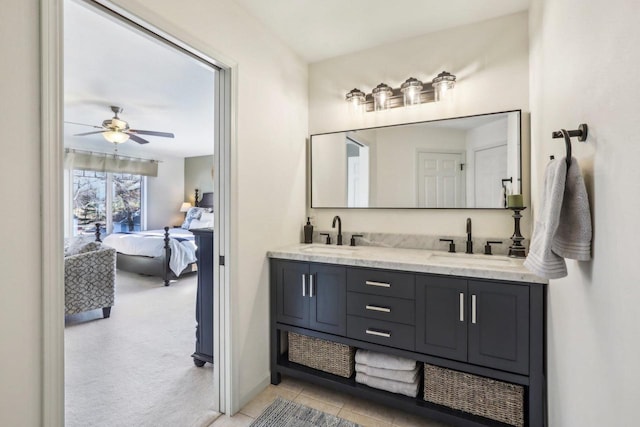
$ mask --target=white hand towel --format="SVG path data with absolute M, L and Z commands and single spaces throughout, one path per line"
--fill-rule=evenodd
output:
M 577 160 L 573 157 L 567 173 L 559 224 L 553 240 L 552 247 L 553 252 L 560 256 L 581 261 L 589 260 L 591 256 L 592 227 L 589 202 L 583 177 Z
M 552 251 L 552 243 L 558 227 L 564 192 L 567 168 L 566 158 L 550 160 L 545 172 L 545 180 L 541 202 L 541 209 L 535 224 L 528 256 L 523 265 L 538 276 L 549 279 L 561 278 L 567 275 L 566 265 L 564 259 Z
M 374 377 L 393 380 L 398 382 L 413 383 L 417 380 L 419 373 L 419 365 L 416 365 L 415 369 L 411 370 L 396 370 L 372 367 L 364 364 L 356 363 L 355 368 L 356 372 L 360 372 L 369 376 Z
M 396 356 L 379 353 L 361 349 L 357 349 L 355 359 L 356 363 L 367 365 L 372 367 L 389 369 L 400 370 L 413 370 L 416 366 L 416 361 Z
M 412 384 L 408 383 L 398 382 L 391 380 L 369 376 L 362 373 L 356 373 L 355 381 L 360 384 L 364 384 L 370 387 L 388 391 L 393 393 L 402 394 L 411 397 L 416 397 L 418 392 L 419 384 L 419 380 Z

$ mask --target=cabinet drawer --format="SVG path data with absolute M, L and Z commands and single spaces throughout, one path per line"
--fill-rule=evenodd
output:
M 369 319 L 355 316 L 347 316 L 347 336 L 351 338 L 408 350 L 414 350 L 415 327 L 411 326 L 373 319 Z
M 370 269 L 350 268 L 347 272 L 347 285 L 348 291 L 399 298 L 414 299 L 415 295 L 415 279 L 413 274 L 382 270 Z
M 413 300 L 380 296 L 380 295 L 365 294 L 353 292 L 347 292 L 347 314 L 372 319 L 383 320 L 415 326 L 415 304 Z

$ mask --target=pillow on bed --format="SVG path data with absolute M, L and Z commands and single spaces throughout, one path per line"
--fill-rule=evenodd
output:
M 201 216 L 203 212 L 207 212 L 206 208 L 192 207 L 186 212 L 185 219 L 181 227 L 182 228 L 187 230 L 190 228 L 190 224 L 192 220 L 196 219 L 200 219 Z
M 213 228 L 213 219 L 209 220 L 199 219 L 195 219 L 191 221 L 189 229 L 208 228 Z M 204 213 L 203 216 L 204 218 Z

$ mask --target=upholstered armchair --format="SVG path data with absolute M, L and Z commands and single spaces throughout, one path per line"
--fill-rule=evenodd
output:
M 91 242 L 66 250 L 65 263 L 65 314 L 72 314 L 102 308 L 104 318 L 110 317 L 111 308 L 114 304 L 115 288 L 116 250 L 105 246 L 98 242 Z

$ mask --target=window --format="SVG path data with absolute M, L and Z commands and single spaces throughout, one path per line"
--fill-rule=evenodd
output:
M 144 176 L 125 173 L 111 173 L 73 169 L 72 196 L 73 235 L 93 233 L 97 222 L 104 224 L 102 232 L 123 232 L 140 231 L 144 222 L 143 194 L 146 181 Z

